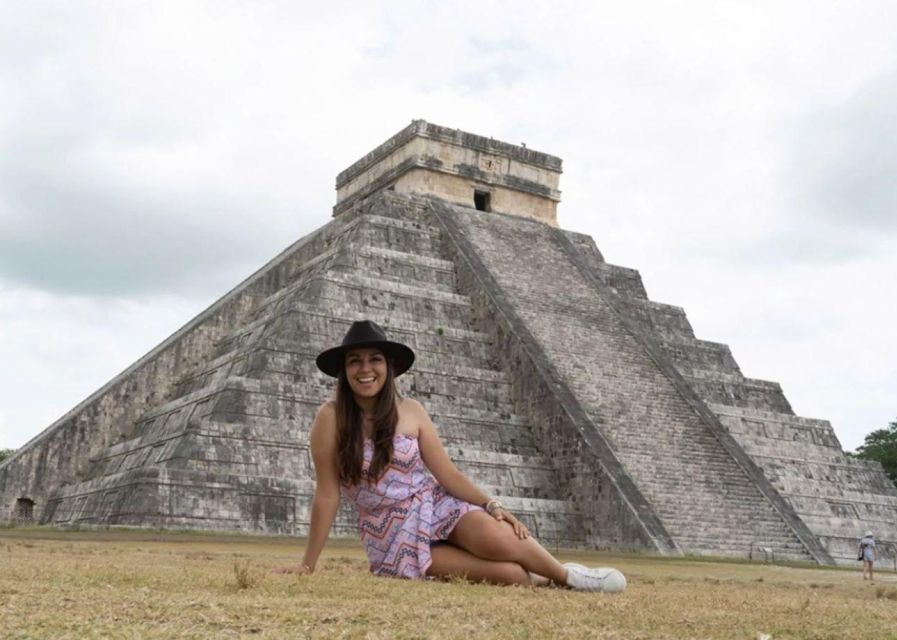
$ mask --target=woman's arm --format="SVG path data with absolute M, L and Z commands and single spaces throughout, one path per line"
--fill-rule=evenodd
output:
M 330 529 L 337 513 L 340 502 L 339 475 L 337 461 L 336 424 L 335 410 L 332 403 L 325 403 L 319 410 L 311 429 L 310 445 L 316 478 L 315 490 L 312 506 L 310 527 L 306 549 L 300 565 L 282 568 L 281 572 L 298 573 L 312 573 L 328 538 Z
M 470 503 L 485 506 L 490 502 L 490 498 L 465 475 L 457 468 L 445 450 L 437 433 L 435 426 L 423 406 L 415 400 L 406 399 L 415 412 L 419 427 L 418 441 L 422 459 L 437 481 L 453 496 Z M 528 529 L 509 512 L 502 508 L 492 509 L 490 515 L 499 520 L 508 522 L 520 538 L 527 538 Z

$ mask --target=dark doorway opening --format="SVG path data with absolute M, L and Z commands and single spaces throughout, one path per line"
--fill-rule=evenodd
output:
M 34 520 L 33 511 L 34 513 L 34 501 L 27 498 L 19 498 L 16 502 L 15 519 L 17 524 L 24 525 L 33 524 Z
M 476 210 L 485 211 L 491 211 L 491 193 L 484 191 L 475 190 L 474 195 L 474 202 Z

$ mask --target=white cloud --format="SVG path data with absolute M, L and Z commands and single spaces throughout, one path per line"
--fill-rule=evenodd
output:
M 139 298 L 102 299 L 46 293 L 32 289 L 10 288 L 0 281 L 0 363 L 0 386 L 3 390 L 0 448 L 20 446 L 127 367 L 204 308 L 203 301 L 166 296 Z

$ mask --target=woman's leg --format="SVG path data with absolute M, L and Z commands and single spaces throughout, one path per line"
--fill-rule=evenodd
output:
M 530 585 L 530 580 L 527 571 L 519 564 L 512 562 L 502 562 L 484 559 L 451 544 L 439 544 L 431 548 L 432 563 L 426 574 L 435 577 L 462 577 L 476 582 L 485 581 L 493 584 L 510 585 Z
M 547 578 L 560 585 L 566 585 L 567 570 L 533 538 L 520 539 L 515 534 L 510 523 L 497 521 L 491 516 L 482 511 L 471 511 L 461 518 L 449 536 L 450 543 L 478 557 L 487 560 L 516 563 L 527 571 Z

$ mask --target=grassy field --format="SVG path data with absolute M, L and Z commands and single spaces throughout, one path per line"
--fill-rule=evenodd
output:
M 897 575 L 882 572 L 874 583 L 864 582 L 856 571 L 576 552 L 560 552 L 561 559 L 618 567 L 627 574 L 631 586 L 623 595 L 585 594 L 567 590 L 488 586 L 463 582 L 405 581 L 369 576 L 363 552 L 358 543 L 331 543 L 314 576 L 273 575 L 270 569 L 299 559 L 302 541 L 261 537 L 97 531 L 65 532 L 37 529 L 0 529 L 0 638 L 480 638 L 746 638 L 805 638 L 858 639 L 897 638 Z

